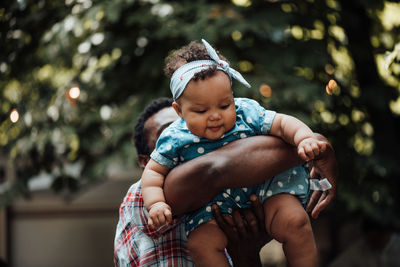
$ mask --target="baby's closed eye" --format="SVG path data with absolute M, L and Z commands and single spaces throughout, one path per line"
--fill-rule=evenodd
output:
M 220 106 L 221 109 L 225 109 L 229 108 L 230 104 L 226 104 L 228 105 L 224 105 Z

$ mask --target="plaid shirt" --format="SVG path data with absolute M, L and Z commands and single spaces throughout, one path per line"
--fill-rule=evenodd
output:
M 189 255 L 187 247 L 187 238 L 185 234 L 185 224 L 177 219 L 173 220 L 172 224 L 163 227 L 155 231 L 151 230 L 147 224 L 148 213 L 144 205 L 141 189 L 141 182 L 139 181 L 131 186 L 126 195 L 120 207 L 119 217 L 114 244 L 114 262 L 116 266 L 166 266 L 170 267 L 191 266 L 195 266 Z

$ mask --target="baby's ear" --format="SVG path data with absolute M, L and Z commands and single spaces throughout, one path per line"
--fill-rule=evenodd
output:
M 180 106 L 175 100 L 172 104 L 172 105 L 174 109 L 178 115 L 178 116 L 182 118 L 182 111 Z

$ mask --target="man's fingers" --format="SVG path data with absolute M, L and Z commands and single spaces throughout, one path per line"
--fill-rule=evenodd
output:
M 252 194 L 250 197 L 250 199 L 252 206 L 254 212 L 257 220 L 262 227 L 264 227 L 264 223 L 265 219 L 263 207 L 261 203 L 256 195 Z
M 316 168 L 317 167 L 312 167 L 311 171 L 310 172 L 310 177 L 311 179 L 315 179 L 319 178 L 320 175 L 319 174 Z
M 260 226 L 261 228 L 261 222 L 260 225 L 256 217 L 255 213 L 250 210 L 246 209 L 247 210 L 243 210 L 244 216 L 247 223 L 247 228 L 246 226 L 247 232 L 249 232 L 249 228 L 254 235 L 261 235 Z
M 333 188 L 327 191 L 313 191 L 309 203 L 307 207 L 307 211 L 312 211 L 311 216 L 315 219 L 319 216 L 320 212 L 326 208 L 335 197 L 336 192 L 336 188 L 334 186 Z
M 309 202 L 307 206 L 307 210 L 308 212 L 313 210 L 313 209 L 317 203 L 322 193 L 321 191 L 313 191 L 311 195 L 310 201 Z
M 220 228 L 225 232 L 226 226 L 227 228 L 227 223 L 223 218 L 223 217 L 219 208 L 216 204 L 213 204 L 212 207 L 212 212 L 215 219 Z
M 232 225 L 223 217 L 219 208 L 216 204 L 213 204 L 212 207 L 212 212 L 215 219 L 218 225 L 225 234 L 229 240 L 236 242 L 239 238 L 238 235 L 238 231 L 234 224 Z
M 318 218 L 319 215 L 322 210 L 325 209 L 330 202 L 331 199 L 334 199 L 331 197 L 332 198 L 328 198 L 330 194 L 325 191 L 325 192 L 322 192 L 322 193 L 319 199 L 318 198 L 318 203 L 317 203 L 312 211 L 311 215 L 314 219 Z
M 247 233 L 247 228 L 243 220 L 239 211 L 240 210 L 235 210 L 232 214 L 234 225 L 235 225 L 238 232 L 240 236 L 244 237 Z

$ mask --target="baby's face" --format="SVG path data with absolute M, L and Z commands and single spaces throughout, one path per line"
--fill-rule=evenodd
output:
M 201 80 L 189 82 L 185 90 L 179 100 L 174 103 L 174 107 L 180 117 L 184 119 L 189 129 L 194 135 L 214 140 L 219 138 L 225 133 L 233 128 L 236 120 L 236 110 L 229 78 L 223 71 L 218 71 L 214 76 Z

